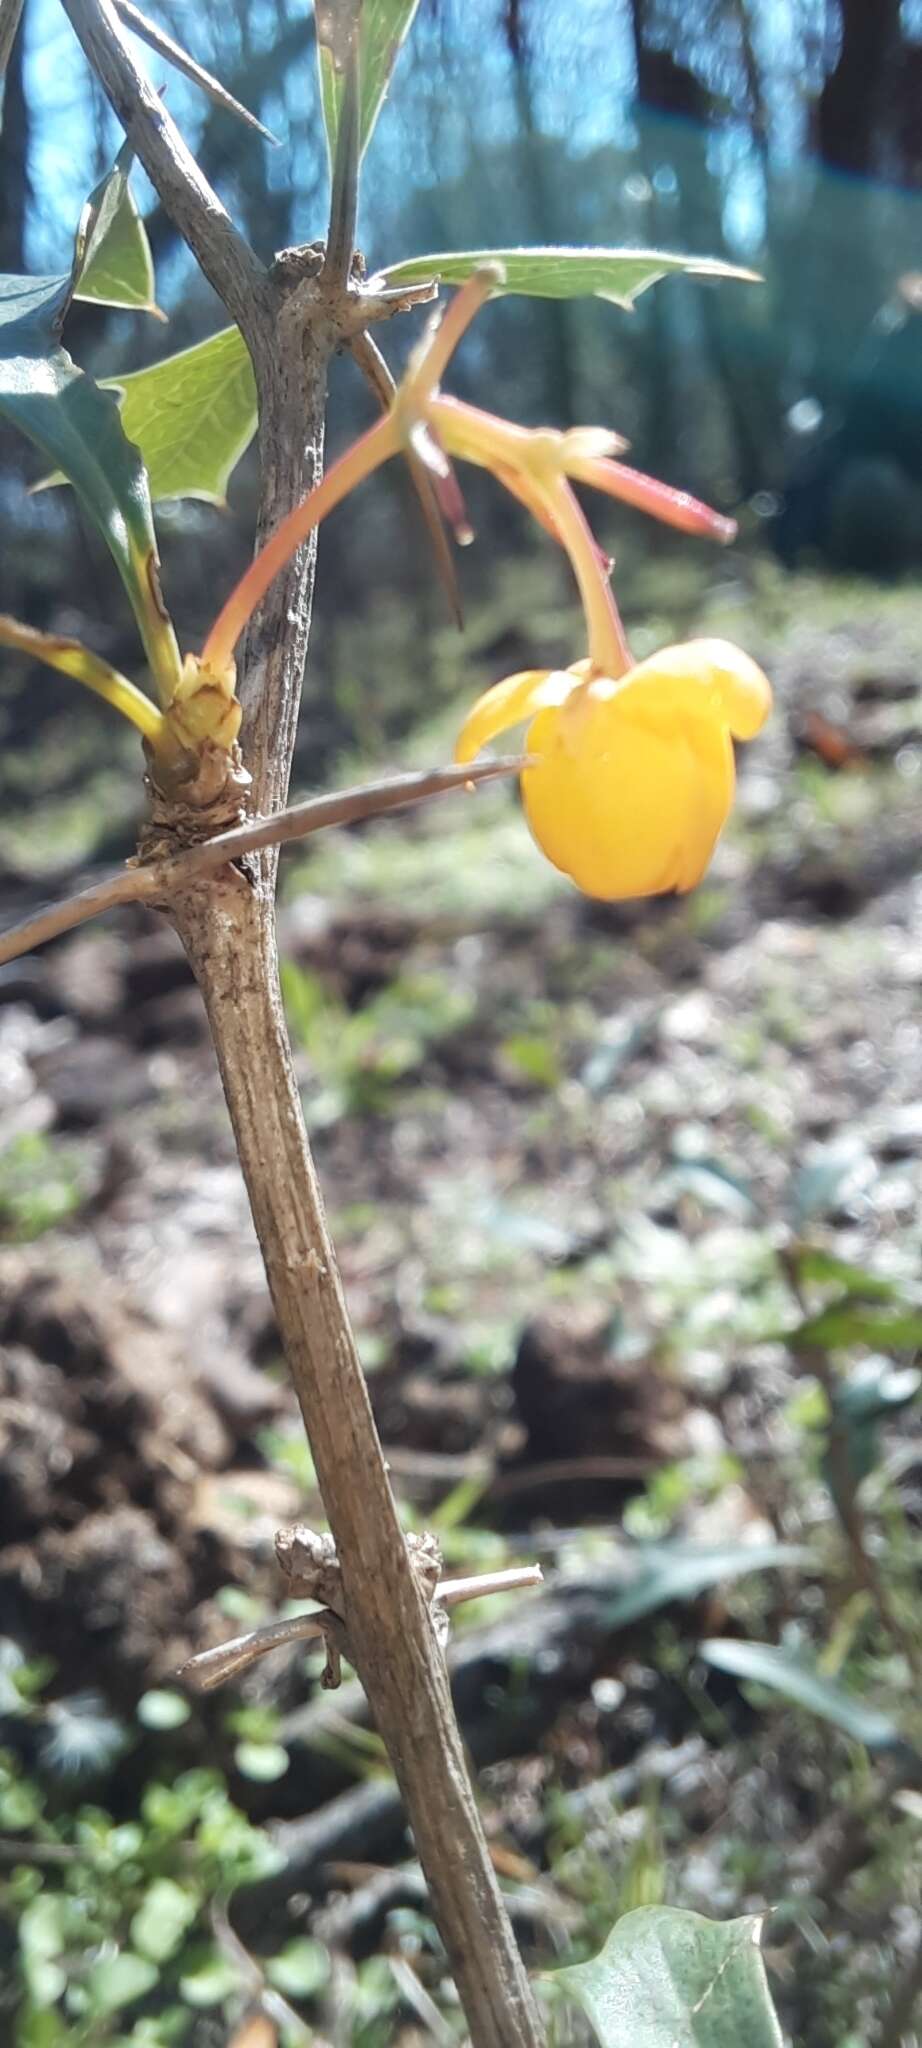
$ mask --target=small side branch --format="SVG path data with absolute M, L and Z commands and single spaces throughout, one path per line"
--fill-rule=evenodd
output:
M 118 905 L 141 901 L 158 907 L 166 905 L 181 889 L 262 848 L 293 842 L 326 828 L 357 823 L 464 787 L 520 772 L 524 762 L 516 757 L 401 775 L 307 800 L 271 817 L 253 819 L 173 857 L 127 867 L 23 921 L 0 936 L 0 967 Z

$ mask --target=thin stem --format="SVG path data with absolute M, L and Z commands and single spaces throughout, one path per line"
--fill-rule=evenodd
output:
M 406 451 L 409 471 L 432 547 L 437 571 L 445 592 L 454 622 L 460 629 L 463 625 L 462 605 L 453 557 L 433 480 L 419 457 L 410 446 Z M 353 356 L 384 411 L 390 411 L 397 388 L 385 358 L 370 334 L 364 330 L 354 337 L 350 345 Z
M 520 774 L 526 761 L 516 757 L 397 776 L 311 799 L 268 818 L 254 819 L 192 847 L 173 858 L 128 867 L 7 930 L 0 938 L 0 966 L 120 904 L 139 901 L 164 906 L 176 891 L 260 849 L 302 839 L 322 829 L 356 823 L 487 780 Z
M 546 492 L 548 506 L 558 527 L 578 583 L 587 625 L 590 661 L 600 673 L 617 680 L 632 667 L 632 657 L 608 577 L 600 563 L 594 538 L 583 513 L 568 483 L 561 477 L 553 481 Z
M 441 318 L 437 313 L 412 360 L 401 389 L 406 394 L 411 414 L 422 412 L 433 397 L 450 360 L 471 323 L 505 276 L 500 264 L 486 264 L 472 274 L 455 294 Z
M 399 450 L 399 438 L 394 418 L 389 414 L 376 423 L 328 470 L 319 484 L 281 521 L 232 592 L 210 630 L 201 653 L 202 665 L 221 675 L 229 665 L 240 634 L 274 580 L 321 520 L 360 482 Z
M 118 905 L 147 899 L 157 892 L 149 886 L 149 870 L 127 868 L 116 873 L 8 929 L 0 938 L 0 965 L 4 965 L 56 938 Z

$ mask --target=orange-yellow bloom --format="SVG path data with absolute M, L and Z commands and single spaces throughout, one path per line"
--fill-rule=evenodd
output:
M 703 877 L 731 807 L 736 783 L 732 738 L 749 739 L 759 731 L 771 710 L 771 687 L 757 663 L 734 645 L 714 638 L 665 648 L 616 680 L 600 673 L 586 660 L 565 671 L 529 671 L 498 683 L 473 706 L 455 748 L 458 760 L 468 762 L 494 737 L 529 717 L 524 749 L 531 759 L 520 780 L 525 808 L 534 839 L 552 863 L 592 897 L 614 900 L 692 889 Z

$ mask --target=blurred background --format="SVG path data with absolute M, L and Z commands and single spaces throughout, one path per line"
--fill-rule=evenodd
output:
M 740 807 L 694 897 L 615 907 L 583 902 L 539 860 L 508 789 L 324 840 L 285 862 L 281 919 L 286 999 L 302 1085 L 379 1424 L 407 1525 L 436 1527 L 453 1569 L 540 1557 L 549 1588 L 458 1622 L 454 1682 L 500 1873 L 530 1961 L 546 1966 L 594 1951 L 622 1910 L 661 1899 L 722 1917 L 772 1906 L 767 1952 L 786 2037 L 803 2048 L 917 2044 L 922 1856 L 918 1213 L 922 1184 L 922 823 L 922 5 L 901 0 L 423 0 L 366 161 L 359 236 L 370 269 L 420 252 L 523 242 L 661 246 L 754 267 L 763 284 L 666 279 L 635 307 L 509 299 L 486 308 L 452 368 L 452 389 L 524 422 L 607 424 L 630 438 L 633 462 L 736 516 L 740 539 L 723 553 L 605 502 L 597 521 L 636 655 L 702 631 L 737 638 L 772 674 L 777 714 L 741 763 Z M 277 1653 L 225 1695 L 193 1702 L 174 1681 L 182 1657 L 279 1611 L 273 1530 L 323 1513 L 287 1385 L 197 997 L 170 931 L 128 911 L 0 972 L 0 1784 L 2 2021 L 17 2048 L 423 2044 L 464 2038 L 393 1789 L 355 1689 L 322 1695 L 316 1658 Z M 448 758 L 459 715 L 481 687 L 520 666 L 574 659 L 579 616 L 563 560 L 489 481 L 465 478 L 478 540 L 459 560 L 466 629 L 451 626 L 407 483 L 394 466 L 324 527 L 295 789 Z M 327 190 L 310 9 L 275 0 L 151 6 L 153 13 L 281 138 L 271 150 L 142 53 L 208 175 L 261 254 L 324 234 Z M 6 921 L 131 851 L 143 803 L 134 735 L 63 682 L 8 655 L 0 668 L 0 900 Z M 0 130 L 0 271 L 66 270 L 80 207 L 121 140 L 55 0 L 26 0 Z M 0 426 L 0 606 L 36 625 L 78 633 L 137 674 L 137 644 L 109 562 L 66 490 L 26 495 L 41 465 Z M 159 359 L 225 324 L 153 192 L 136 174 L 168 324 L 77 305 L 65 339 L 100 377 Z M 231 478 L 228 504 L 159 507 L 166 591 L 184 644 L 195 646 L 251 549 L 257 480 L 252 450 Z M 354 363 L 333 365 L 327 445 L 337 452 L 374 414 Z M 377 333 L 396 374 L 418 328 L 409 318 Z M 555 2042 L 588 2039 L 548 1989 Z

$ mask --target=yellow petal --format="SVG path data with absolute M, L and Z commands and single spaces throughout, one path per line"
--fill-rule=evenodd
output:
M 622 682 L 620 693 L 626 710 L 635 693 L 654 693 L 657 706 L 697 714 L 709 708 L 720 715 L 736 738 L 750 739 L 761 729 L 771 711 L 772 695 L 769 681 L 752 657 L 729 642 L 718 639 L 705 639 L 663 648 L 627 673 Z
M 566 671 L 537 670 L 518 673 L 495 684 L 474 704 L 463 725 L 455 747 L 455 759 L 462 763 L 472 760 L 490 740 L 530 716 L 543 705 L 561 705 L 576 686 L 576 679 Z
M 591 686 L 574 694 L 563 710 L 544 709 L 529 728 L 525 747 L 540 762 L 522 773 L 523 798 L 532 833 L 549 859 L 587 894 L 607 900 L 642 897 L 672 889 L 687 891 L 702 878 L 732 802 L 734 779 L 732 748 L 726 726 L 712 717 L 635 717 L 628 714 L 622 693 L 606 696 Z

